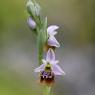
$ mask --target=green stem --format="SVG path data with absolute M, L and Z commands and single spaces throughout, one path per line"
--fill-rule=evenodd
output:
M 51 93 L 51 87 L 47 86 L 44 86 L 44 90 L 43 88 L 44 92 L 43 95 L 51 95 L 50 91 Z

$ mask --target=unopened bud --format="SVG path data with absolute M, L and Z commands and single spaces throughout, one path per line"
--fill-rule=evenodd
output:
M 35 12 L 37 16 L 40 16 L 41 12 L 41 8 L 38 3 L 35 2 Z
M 40 16 L 40 13 L 41 9 L 39 5 L 35 2 L 33 2 L 30 0 L 29 0 L 26 5 L 27 9 L 27 10 L 32 17 Z
M 27 21 L 28 25 L 31 29 L 36 29 L 36 23 L 30 16 Z
M 26 5 L 27 9 L 27 10 L 31 16 L 35 16 L 35 8 L 34 3 L 30 0 L 29 0 Z

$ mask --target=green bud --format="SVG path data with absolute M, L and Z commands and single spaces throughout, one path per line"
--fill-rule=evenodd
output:
M 41 7 L 35 2 L 37 1 L 32 2 L 34 1 L 29 0 L 26 5 L 27 9 L 27 10 L 32 17 L 35 18 L 39 16 L 40 16 Z
M 32 17 L 35 15 L 35 8 L 34 3 L 30 0 L 29 0 L 26 5 L 27 9 L 27 10 Z
M 41 12 L 41 8 L 38 3 L 35 2 L 35 12 L 37 16 L 40 16 Z

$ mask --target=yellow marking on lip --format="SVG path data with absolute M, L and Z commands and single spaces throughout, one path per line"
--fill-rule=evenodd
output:
M 46 72 L 51 71 L 51 66 L 48 62 L 45 68 L 45 71 L 48 71 Z

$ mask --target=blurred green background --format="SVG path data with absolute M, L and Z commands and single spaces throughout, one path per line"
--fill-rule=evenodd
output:
M 48 25 L 55 24 L 59 25 L 61 27 L 58 31 L 58 35 L 56 36 L 61 45 L 61 46 L 58 50 L 57 48 L 56 58 L 60 60 L 59 64 L 63 69 L 66 73 L 66 76 L 62 77 L 56 77 L 56 81 L 53 90 L 53 94 L 56 95 L 95 95 L 95 0 L 35 0 L 39 2 L 42 7 L 43 15 L 48 17 Z M 37 61 L 37 51 L 36 38 L 34 34 L 30 31 L 28 26 L 26 22 L 27 21 L 28 13 L 27 13 L 25 5 L 27 0 L 0 0 L 0 95 L 42 95 L 42 91 L 41 87 L 37 82 L 36 80 L 38 79 L 37 75 L 35 74 L 33 70 L 33 66 L 36 67 L 38 66 Z

